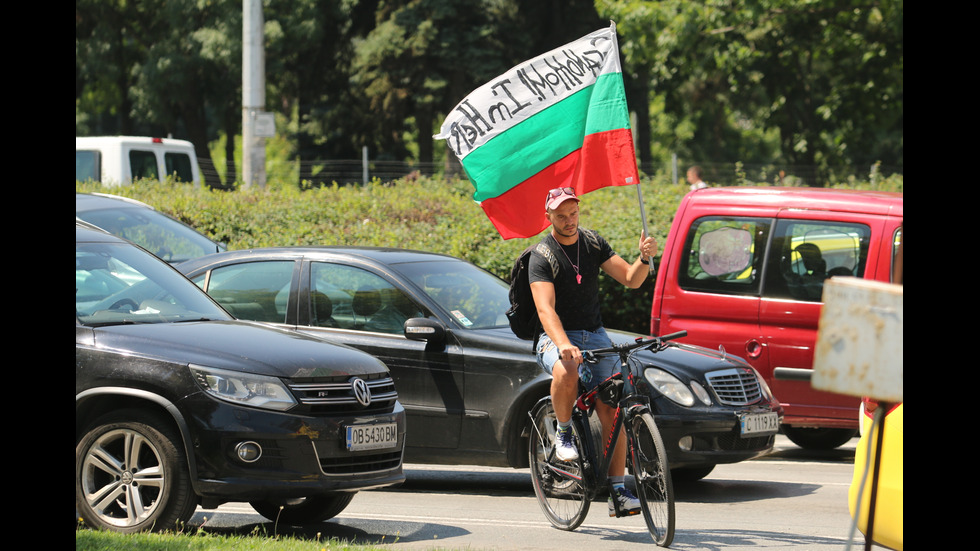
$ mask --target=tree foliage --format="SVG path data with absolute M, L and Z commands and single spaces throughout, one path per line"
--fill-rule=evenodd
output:
M 312 178 L 309 160 L 359 158 L 361 147 L 369 147 L 373 158 L 417 161 L 428 167 L 444 150 L 430 138 L 441 118 L 470 91 L 515 64 L 616 21 L 620 37 L 629 102 L 636 114 L 640 161 L 664 161 L 671 152 L 696 162 L 773 162 L 824 167 L 882 164 L 901 170 L 903 159 L 903 0 L 659 0 L 264 0 L 267 109 L 277 115 L 277 132 L 292 144 L 294 160 L 304 160 L 301 181 Z M 193 141 L 203 166 L 210 162 L 209 145 L 223 139 L 228 185 L 234 181 L 235 135 L 241 132 L 242 3 L 228 0 L 76 0 L 76 135 L 109 134 L 171 135 Z
M 903 162 L 903 0 L 769 0 L 688 2 L 680 0 L 614 2 L 599 0 L 600 11 L 618 20 L 627 67 L 646 75 L 653 102 L 663 106 L 652 118 L 664 118 L 669 124 L 654 127 L 667 131 L 658 137 L 689 158 L 728 162 L 776 159 L 787 164 L 829 168 L 842 165 L 869 166 L 877 161 L 900 169 Z

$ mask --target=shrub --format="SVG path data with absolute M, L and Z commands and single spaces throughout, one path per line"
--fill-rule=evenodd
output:
M 234 250 L 269 246 L 346 245 L 408 248 L 442 253 L 464 258 L 507 280 L 514 260 L 531 239 L 503 240 L 472 198 L 472 188 L 466 180 L 449 180 L 423 177 L 386 183 L 375 181 L 365 185 L 329 186 L 300 190 L 296 186 L 278 185 L 262 189 L 214 190 L 180 183 L 143 180 L 126 187 L 102 188 L 98 183 L 76 183 L 76 191 L 112 193 L 142 201 L 182 221 Z M 636 186 L 605 188 L 589 194 L 582 204 L 582 225 L 599 230 L 621 256 L 631 262 L 636 259 L 638 239 L 642 228 Z M 600 276 L 604 322 L 610 328 L 646 333 L 649 329 L 649 317 L 653 288 L 652 277 L 638 290 L 627 289 L 606 276 Z M 670 184 L 668 177 L 644 177 L 641 186 L 650 233 L 664 244 L 673 216 L 688 186 Z M 852 179 L 838 186 L 902 191 L 901 175 L 868 182 Z

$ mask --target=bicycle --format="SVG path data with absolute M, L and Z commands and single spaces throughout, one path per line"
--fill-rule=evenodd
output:
M 563 530 L 574 530 L 584 521 L 591 503 L 607 486 L 607 474 L 612 452 L 624 427 L 627 440 L 627 467 L 633 475 L 645 522 L 656 544 L 667 548 L 673 540 L 675 527 L 675 512 L 673 486 L 664 444 L 656 424 L 648 396 L 638 393 L 634 383 L 636 376 L 634 353 L 643 349 L 659 352 L 668 346 L 667 341 L 685 336 L 687 332 L 681 331 L 660 337 L 639 338 L 634 342 L 583 352 L 583 359 L 588 363 L 595 363 L 599 357 L 618 355 L 621 363 L 621 372 L 600 383 L 594 390 L 580 393 L 575 402 L 572 415 L 573 436 L 579 451 L 579 458 L 571 462 L 560 461 L 555 455 L 556 420 L 550 397 L 540 399 L 529 412 L 532 426 L 529 437 L 529 460 L 534 490 L 542 510 L 553 526 Z M 592 414 L 597 398 L 617 408 L 613 425 L 608 434 L 603 435 L 597 417 Z

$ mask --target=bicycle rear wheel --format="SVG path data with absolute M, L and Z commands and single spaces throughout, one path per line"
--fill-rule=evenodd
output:
M 665 447 L 652 415 L 648 411 L 632 416 L 630 423 L 630 459 L 643 514 L 649 530 L 657 546 L 666 547 L 673 541 L 675 526 L 675 508 L 673 488 Z
M 529 439 L 529 461 L 533 486 L 539 505 L 551 524 L 557 528 L 564 530 L 573 530 L 581 524 L 587 515 L 590 503 L 584 486 L 581 459 L 571 462 L 560 461 L 555 457 L 554 448 L 556 425 L 556 418 L 550 400 L 541 400 L 531 411 L 532 423 Z

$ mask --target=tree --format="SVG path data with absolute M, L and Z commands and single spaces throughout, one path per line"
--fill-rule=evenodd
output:
M 100 115 L 106 115 L 115 120 L 114 124 L 120 134 L 133 134 L 134 126 L 131 116 L 132 104 L 128 91 L 134 83 L 133 71 L 144 61 L 148 45 L 145 39 L 147 34 L 142 25 L 146 18 L 139 4 L 119 1 L 76 0 L 76 125 L 82 124 L 82 131 L 91 126 L 101 127 Z
M 417 158 L 424 166 L 433 160 L 434 150 L 432 136 L 438 121 L 437 117 L 448 112 L 469 92 L 519 62 L 561 45 L 603 26 L 590 0 L 559 1 L 503 0 L 403 0 L 379 4 L 375 28 L 357 45 L 352 83 L 366 98 L 372 111 L 380 115 L 375 126 L 377 134 L 388 140 L 383 146 L 394 151 L 406 145 L 404 135 L 412 132 L 418 148 Z
M 328 159 L 350 159 L 359 157 L 361 145 L 371 145 L 364 121 L 370 116 L 350 84 L 350 69 L 355 41 L 370 29 L 379 0 L 270 0 L 264 10 L 266 23 L 266 60 L 269 106 L 287 121 L 287 126 L 277 130 L 291 137 L 295 144 L 295 158 L 300 161 L 300 181 L 316 182 L 317 161 Z
M 813 3 L 805 0 L 755 0 L 744 2 L 717 0 L 695 3 L 678 0 L 613 2 L 597 0 L 598 10 L 618 21 L 627 67 L 637 74 L 649 71 L 651 91 L 664 102 L 662 112 L 652 115 L 669 121 L 663 140 L 693 158 L 721 161 L 775 161 L 792 165 L 814 165 L 826 172 L 835 166 L 858 163 L 867 166 L 876 161 L 902 167 L 903 0 L 831 0 Z M 779 151 L 771 151 L 774 136 Z
M 130 134 L 142 128 L 160 129 L 160 133 L 190 140 L 194 145 L 207 185 L 220 186 L 212 166 L 208 145 L 220 125 L 230 135 L 237 133 L 238 124 L 230 122 L 240 118 L 240 101 L 235 101 L 241 79 L 241 7 L 239 2 L 221 0 L 205 3 L 188 0 L 91 1 L 79 0 L 76 5 L 76 120 L 79 113 L 90 116 L 109 111 L 117 117 L 119 133 Z

